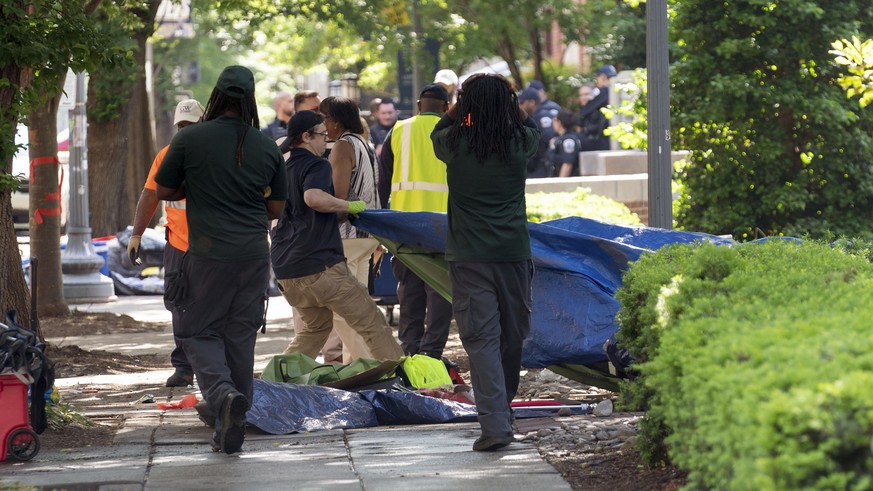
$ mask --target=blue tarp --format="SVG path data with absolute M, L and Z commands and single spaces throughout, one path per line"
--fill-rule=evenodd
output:
M 476 421 L 477 415 L 475 406 L 409 392 L 386 390 L 365 390 L 358 393 L 325 387 L 276 382 L 254 379 L 252 405 L 247 414 L 247 423 L 271 434 L 285 434 L 321 430 L 358 428 L 397 424 L 421 424 Z
M 379 426 L 375 411 L 371 404 L 355 393 L 326 387 L 293 384 L 254 379 L 252 405 L 247 414 L 247 423 L 271 434 L 284 434 L 342 428 L 355 428 Z
M 271 434 L 285 434 L 323 430 L 361 428 L 382 425 L 415 424 L 432 424 L 477 421 L 476 406 L 410 392 L 390 390 L 364 390 L 358 393 L 325 387 L 276 382 L 254 379 L 253 404 L 247 414 L 247 423 Z M 530 418 L 556 415 L 557 407 L 515 408 L 515 418 Z M 569 409 L 572 414 L 587 414 L 591 412 L 590 404 L 583 404 Z
M 529 223 L 533 260 L 536 270 L 532 285 L 533 303 L 531 334 L 525 342 L 522 363 L 526 368 L 542 368 L 555 364 L 574 364 L 585 365 L 606 360 L 603 344 L 618 328 L 614 320 L 619 306 L 613 295 L 621 285 L 621 275 L 644 251 L 657 249 L 667 244 L 706 241 L 724 245 L 734 244 L 732 240 L 702 233 L 684 232 L 646 227 L 619 226 L 579 217 L 573 217 L 541 223 Z M 377 236 L 433 253 L 444 253 L 447 234 L 447 215 L 438 213 L 415 213 L 384 210 L 370 210 L 360 214 L 355 225 Z

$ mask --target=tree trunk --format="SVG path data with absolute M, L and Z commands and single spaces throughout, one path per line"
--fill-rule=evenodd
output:
M 118 117 L 105 121 L 95 120 L 89 121 L 87 136 L 88 160 L 88 174 L 90 225 L 94 236 L 104 236 L 113 234 L 119 231 L 119 223 L 128 221 L 130 215 L 126 205 L 126 194 L 128 146 L 127 125 L 129 114 L 123 108 Z M 94 89 L 95 84 L 102 75 L 98 72 L 90 76 L 88 91 L 88 110 L 96 99 Z
M 504 34 L 497 41 L 498 52 L 507 64 L 513 79 L 517 88 L 522 88 L 524 81 L 520 71 L 516 63 L 515 48 L 511 39 Z
M 21 256 L 17 243 L 12 216 L 11 191 L 0 185 L 0 317 L 10 310 L 15 310 L 18 314 L 20 323 L 30 327 L 30 296 L 22 269 Z M 8 109 L 13 108 L 17 96 L 16 91 L 23 83 L 24 76 L 22 68 L 15 66 L 4 66 L 0 71 L 0 80 L 7 80 L 9 84 L 0 84 L 0 124 L 9 130 L 3 130 L 2 137 L 4 146 L 13 142 L 18 116 L 16 112 Z M 8 156 L 6 154 L 0 161 L 4 175 L 11 172 L 14 152 L 10 152 Z M 41 333 L 37 331 L 39 338 L 43 338 Z
M 30 190 L 30 215 L 29 226 L 31 257 L 39 258 L 37 289 L 37 312 L 40 317 L 52 317 L 68 315 L 69 310 L 64 298 L 60 248 L 60 227 L 62 212 L 60 181 L 60 166 L 58 160 L 57 139 L 57 112 L 64 78 L 59 76 L 57 87 L 57 94 L 40 107 L 34 109 L 29 116 L 29 154 L 31 161 Z
M 149 171 L 151 164 L 156 152 L 145 77 L 145 61 L 146 45 L 150 32 L 146 33 L 141 31 L 136 34 L 138 49 L 134 55 L 137 65 L 142 68 L 137 72 L 137 78 L 131 95 L 130 108 L 128 158 L 129 167 L 127 184 L 127 199 L 128 213 L 123 225 L 132 224 L 137 202 Z
M 107 85 L 114 85 L 115 93 L 130 94 L 126 104 L 122 105 L 117 118 L 89 123 L 88 139 L 91 228 L 95 236 L 113 235 L 127 227 L 132 222 L 137 202 L 153 158 L 156 153 L 145 84 L 145 57 L 147 40 L 153 33 L 154 20 L 160 1 L 151 0 L 131 12 L 141 18 L 144 27 L 132 34 L 137 42 L 137 49 L 134 53 L 135 67 L 135 78 L 131 83 L 110 75 L 105 79 L 118 80 L 102 86 L 101 90 L 106 90 Z M 94 73 L 89 84 L 89 106 L 95 98 L 91 97 L 95 81 L 103 76 L 98 73 Z
M 532 64 L 534 71 L 534 79 L 542 82 L 547 90 L 549 89 L 543 73 L 542 64 L 543 66 L 543 48 L 539 30 L 532 26 L 528 28 L 528 36 L 533 57 Z
M 173 125 L 174 112 L 166 110 L 165 107 L 170 102 L 176 102 L 168 100 L 168 93 L 155 93 L 155 106 L 156 130 L 155 139 L 156 143 L 155 148 L 159 149 L 169 144 L 175 134 L 175 129 Z

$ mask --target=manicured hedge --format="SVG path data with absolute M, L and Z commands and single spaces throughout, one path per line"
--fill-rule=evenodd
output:
M 573 216 L 579 216 L 613 224 L 630 226 L 641 224 L 639 217 L 628 209 L 626 205 L 611 199 L 591 193 L 590 189 L 581 187 L 572 192 L 557 192 L 551 193 L 539 192 L 526 195 L 527 212 L 528 220 L 534 222 L 540 222 Z
M 626 388 L 625 399 L 648 409 L 639 441 L 647 459 L 657 460 L 665 449 L 673 463 L 689 471 L 689 487 L 704 489 L 854 489 L 873 489 L 873 267 L 864 257 L 870 248 L 844 243 L 836 248 L 824 243 L 773 241 L 762 244 L 748 244 L 731 248 L 710 245 L 673 246 L 645 256 L 631 267 L 617 296 L 621 302 L 619 338 L 639 360 L 640 377 Z

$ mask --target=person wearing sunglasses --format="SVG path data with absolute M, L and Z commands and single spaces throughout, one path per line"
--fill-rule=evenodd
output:
M 331 166 L 323 156 L 328 136 L 323 115 L 310 111 L 300 111 L 291 118 L 287 129 L 292 151 L 286 164 L 289 195 L 277 225 L 271 233 L 271 263 L 284 297 L 299 312 L 301 323 L 294 325 L 295 336 L 284 353 L 301 353 L 312 358 L 316 357 L 333 329 L 335 315 L 344 319 L 375 359 L 398 360 L 402 352 L 383 314 L 369 294 L 366 285 L 361 283 L 347 265 L 339 224 L 348 214 L 355 215 L 368 207 L 360 200 L 348 201 L 335 197 Z

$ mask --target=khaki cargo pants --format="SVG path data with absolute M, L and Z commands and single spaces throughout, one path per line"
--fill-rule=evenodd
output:
M 362 337 L 374 358 L 384 360 L 398 360 L 403 354 L 384 315 L 366 289 L 348 269 L 347 264 L 343 261 L 322 272 L 300 278 L 278 280 L 287 301 L 298 310 L 303 325 L 295 326 L 295 337 L 286 349 L 284 353 L 302 353 L 312 358 L 317 357 L 333 327 L 333 317 L 334 313 L 344 318 L 350 327 Z

